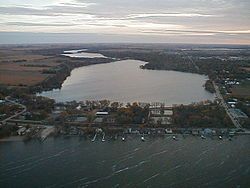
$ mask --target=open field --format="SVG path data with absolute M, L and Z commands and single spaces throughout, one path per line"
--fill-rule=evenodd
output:
M 0 83 L 3 84 L 14 86 L 29 86 L 34 85 L 41 82 L 45 79 L 46 79 L 48 75 L 40 73 L 41 72 L 35 71 L 12 71 L 0 70 L 0 78 L 1 82 Z
M 41 86 L 48 89 L 56 88 L 60 87 L 61 84 L 70 73 L 73 68 L 93 64 L 106 63 L 112 61 L 111 59 L 87 59 L 71 58 L 59 55 L 66 50 L 75 49 L 84 49 L 80 46 L 70 45 L 51 45 L 47 44 L 45 45 L 4 45 L 0 46 L 0 85 L 13 86 L 31 86 L 37 87 Z
M 48 60 L 51 56 L 46 56 L 34 53 L 32 50 L 34 50 L 37 48 L 34 48 L 16 47 L 15 46 L 11 47 L 10 46 L 5 48 L 4 47 L 0 48 L 0 84 L 14 86 L 30 86 L 35 85 L 45 80 L 49 75 L 47 74 L 43 74 L 43 71 L 49 69 L 58 65 L 57 63 L 53 63 Z
M 232 95 L 236 97 L 250 98 L 250 81 L 245 81 L 245 82 L 238 86 L 233 87 L 232 90 Z

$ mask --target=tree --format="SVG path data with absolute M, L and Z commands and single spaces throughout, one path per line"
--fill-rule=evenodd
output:
M 117 110 L 119 107 L 120 106 L 118 102 L 112 102 L 111 105 L 111 110 L 113 111 L 117 111 Z
M 108 105 L 110 105 L 110 101 L 108 100 L 102 100 L 100 101 L 99 101 L 102 109 L 103 108 L 110 106 Z

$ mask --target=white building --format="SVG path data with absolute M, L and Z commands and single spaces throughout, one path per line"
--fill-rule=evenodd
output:
M 99 116 L 105 116 L 110 114 L 107 112 L 96 112 L 96 115 Z

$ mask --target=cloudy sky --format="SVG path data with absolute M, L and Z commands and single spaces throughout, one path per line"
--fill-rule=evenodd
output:
M 187 43 L 215 43 L 250 44 L 250 0 L 31 0 L 3 0 L 0 5 L 0 43 L 61 42 L 142 42 Z

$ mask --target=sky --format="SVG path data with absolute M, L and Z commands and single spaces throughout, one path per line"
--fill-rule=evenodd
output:
M 250 44 L 250 0 L 0 0 L 0 39 L 0 43 L 70 43 L 101 43 L 105 42 L 164 43 L 192 43 L 215 44 Z

